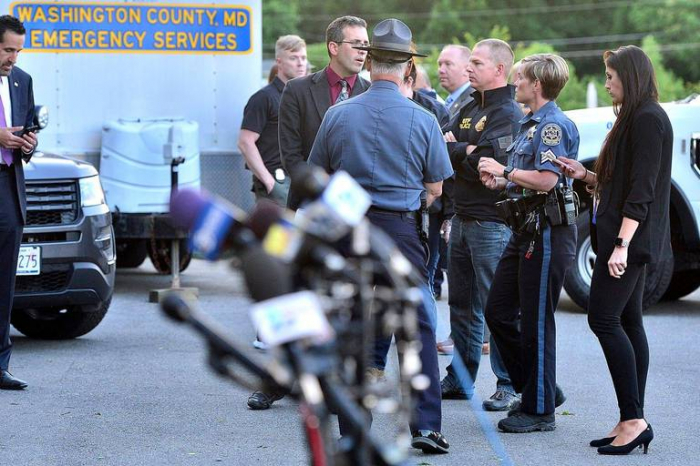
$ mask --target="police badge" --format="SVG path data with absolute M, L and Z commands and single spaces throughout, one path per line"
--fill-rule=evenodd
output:
M 487 120 L 486 116 L 483 116 L 478 122 L 475 126 L 475 130 L 479 132 L 483 131 L 484 128 Z
M 554 146 L 558 145 L 561 141 L 562 133 L 561 127 L 559 125 L 552 123 L 546 125 L 543 129 L 541 133 L 542 142 L 546 145 L 550 146 Z
M 526 137 L 527 140 L 533 140 L 535 131 L 536 131 L 537 127 L 536 125 L 534 126 L 532 126 L 528 131 Z

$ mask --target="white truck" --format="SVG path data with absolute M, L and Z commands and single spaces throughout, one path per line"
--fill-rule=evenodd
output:
M 694 95 L 680 101 L 662 104 L 670 119 L 674 132 L 671 199 L 670 211 L 671 233 L 673 256 L 660 258 L 655 266 L 648 266 L 644 299 L 644 306 L 648 307 L 662 299 L 674 300 L 690 294 L 700 286 L 700 96 Z M 574 185 L 582 204 L 578 225 L 579 238 L 575 265 L 568 273 L 564 288 L 575 303 L 585 309 L 587 305 L 591 278 L 595 256 L 591 247 L 588 210 L 592 199 L 578 180 Z M 603 142 L 615 119 L 612 107 L 567 111 L 567 115 L 576 123 L 580 134 L 579 160 L 588 168 L 592 169 Z
M 172 229 L 165 220 L 168 210 L 172 168 L 179 172 L 179 186 L 199 187 L 207 159 L 238 158 L 236 144 L 245 102 L 260 86 L 262 19 L 261 0 L 241 0 L 234 3 L 210 0 L 137 2 L 124 0 L 62 1 L 47 0 L 15 1 L 0 0 L 0 8 L 23 21 L 27 34 L 19 65 L 33 76 L 35 100 L 48 108 L 52 123 L 41 133 L 40 147 L 43 152 L 90 162 L 98 169 L 115 229 L 118 267 L 138 267 L 148 253 L 157 270 L 170 273 L 170 248 L 173 239 L 181 239 L 180 269 L 187 267 L 188 257 L 183 246 L 185 233 Z M 242 178 L 238 173 L 223 173 L 221 162 L 213 170 L 222 182 L 235 183 Z

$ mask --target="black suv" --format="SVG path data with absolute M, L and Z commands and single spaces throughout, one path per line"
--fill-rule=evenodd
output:
M 27 336 L 45 339 L 65 339 L 76 338 L 89 332 L 99 324 L 108 310 L 113 292 L 116 266 L 114 236 L 110 212 L 106 204 L 97 171 L 90 164 L 59 156 L 36 153 L 25 167 L 27 202 L 27 223 L 24 229 L 18 267 L 12 321 L 15 328 Z

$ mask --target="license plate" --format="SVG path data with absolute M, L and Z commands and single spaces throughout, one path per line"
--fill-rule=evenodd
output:
M 20 247 L 16 275 L 20 276 L 35 275 L 39 275 L 41 267 L 41 248 L 37 246 L 33 247 Z

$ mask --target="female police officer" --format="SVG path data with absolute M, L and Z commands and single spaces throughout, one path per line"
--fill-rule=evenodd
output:
M 478 164 L 482 182 L 491 189 L 505 189 L 509 198 L 500 205 L 509 213 L 507 221 L 514 231 L 498 265 L 485 310 L 485 316 L 515 388 L 522 396 L 521 407 L 497 424 L 502 431 L 518 433 L 553 430 L 555 426 L 554 408 L 564 401 L 563 393 L 556 387 L 555 368 L 555 326 L 554 315 L 566 271 L 573 262 L 576 249 L 576 216 L 573 192 L 569 180 L 562 175 L 557 165 L 557 157 L 577 158 L 579 139 L 577 128 L 562 112 L 554 101 L 568 80 L 568 66 L 562 58 L 551 54 L 540 54 L 523 59 L 515 81 L 517 101 L 531 110 L 521 121 L 521 129 L 509 151 L 510 166 L 505 167 L 492 158 L 482 158 Z

